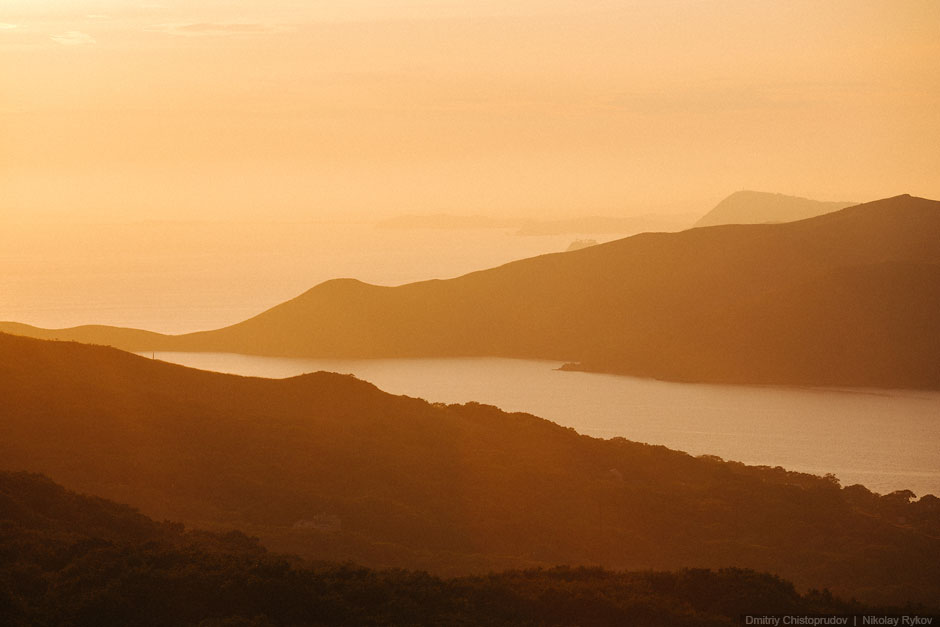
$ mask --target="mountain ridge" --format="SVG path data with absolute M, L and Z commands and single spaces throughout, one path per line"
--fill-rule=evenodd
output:
M 347 375 L 314 373 L 283 380 L 259 379 L 195 370 L 102 347 L 0 334 L 0 457 L 5 467 L 44 473 L 68 488 L 133 505 L 152 518 L 175 520 L 209 530 L 237 528 L 260 538 L 271 549 L 323 560 L 356 562 L 373 567 L 409 567 L 451 575 L 564 564 L 647 569 L 742 567 L 777 573 L 804 588 L 823 588 L 873 602 L 930 601 L 940 595 L 940 500 L 928 494 L 915 501 L 908 492 L 877 495 L 860 486 L 841 487 L 830 478 L 701 457 L 621 439 L 599 440 L 528 414 L 510 413 L 475 403 L 444 405 L 389 394 Z
M 102 328 L 51 331 L 16 327 L 15 332 L 47 338 L 80 339 L 136 351 L 150 350 L 228 352 L 274 356 L 355 358 L 495 356 L 569 361 L 569 368 L 682 381 L 733 383 L 940 389 L 940 321 L 922 315 L 940 299 L 940 287 L 935 280 L 940 257 L 940 202 L 901 195 L 802 220 L 777 224 L 719 225 L 672 233 L 646 233 L 570 252 L 546 254 L 444 280 L 431 280 L 391 287 L 369 285 L 351 278 L 327 281 L 286 302 L 230 327 L 178 336 Z M 852 274 L 851 285 L 870 284 L 853 292 L 843 284 Z M 877 340 L 895 336 L 893 345 Z M 872 337 L 881 350 L 872 353 Z
M 758 613 L 829 614 L 887 613 L 891 610 L 842 601 L 827 592 L 798 593 L 791 583 L 769 574 L 739 569 L 687 569 L 676 572 L 614 572 L 600 569 L 561 567 L 492 573 L 483 576 L 442 579 L 423 572 L 374 570 L 348 564 L 302 562 L 295 557 L 269 553 L 256 540 L 236 531 L 217 533 L 186 529 L 179 523 L 153 521 L 130 507 L 66 490 L 43 475 L 0 471 L 0 603 L 4 626 L 21 627 L 36 625 L 86 625 L 123 627 L 127 625 L 179 626 L 240 625 L 266 627 L 277 625 L 474 625 L 507 626 L 557 624 L 622 625 L 641 619 L 649 626 L 724 626 L 741 615 Z

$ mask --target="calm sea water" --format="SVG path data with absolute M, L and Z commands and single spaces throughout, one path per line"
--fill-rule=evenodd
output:
M 940 492 L 940 392 L 815 389 L 671 383 L 639 378 L 559 371 L 557 362 L 486 358 L 353 360 L 288 359 L 214 353 L 156 353 L 156 358 L 203 369 L 277 379 L 320 370 L 353 374 L 389 392 L 449 403 L 475 401 L 495 405 L 505 410 L 530 412 L 588 435 L 606 438 L 620 436 L 636 441 L 660 444 L 696 455 L 711 454 L 751 464 L 763 464 L 817 474 L 834 473 L 844 485 L 860 483 L 879 493 L 911 488 L 917 495 Z

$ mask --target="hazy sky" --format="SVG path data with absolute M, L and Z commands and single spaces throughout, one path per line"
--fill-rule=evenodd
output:
M 940 199 L 940 3 L 935 0 L 789 0 L 785 2 L 665 0 L 240 0 L 0 0 L 0 217 L 10 220 L 51 219 L 309 218 L 407 213 L 628 214 L 650 211 L 704 211 L 731 191 L 747 188 L 836 200 L 866 200 L 904 192 Z

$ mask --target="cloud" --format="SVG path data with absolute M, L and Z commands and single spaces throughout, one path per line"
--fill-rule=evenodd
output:
M 50 35 L 50 38 L 57 43 L 68 46 L 72 46 L 93 44 L 97 43 L 95 39 L 88 34 L 80 31 L 68 31 L 58 35 Z
M 18 26 L 17 24 L 5 23 L 0 22 L 0 30 L 8 30 L 17 28 Z
M 210 36 L 267 34 L 286 31 L 286 26 L 258 23 L 233 23 L 211 22 L 201 22 L 199 23 L 180 23 L 160 24 L 149 26 L 145 30 L 153 32 L 158 32 L 180 36 Z

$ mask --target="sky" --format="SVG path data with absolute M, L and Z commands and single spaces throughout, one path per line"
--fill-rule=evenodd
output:
M 400 214 L 443 213 L 557 217 L 706 211 L 724 196 L 744 188 L 830 200 L 867 200 L 904 193 L 940 199 L 940 3 L 935 0 L 855 0 L 760 2 L 749 0 L 234 0 L 0 0 L 0 221 L 366 219 Z

